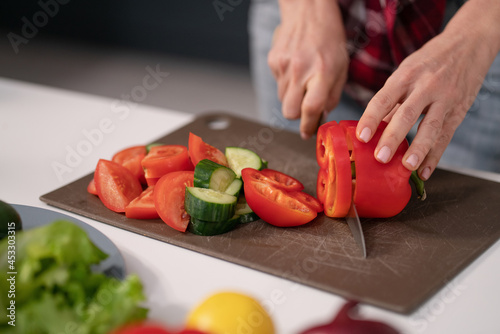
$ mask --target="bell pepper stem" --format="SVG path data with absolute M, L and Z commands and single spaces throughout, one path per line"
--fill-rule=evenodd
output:
M 413 183 L 415 186 L 418 196 L 418 198 L 422 201 L 424 201 L 426 198 L 426 193 L 424 185 L 424 181 L 419 177 L 417 171 L 412 171 L 411 176 L 410 178 Z

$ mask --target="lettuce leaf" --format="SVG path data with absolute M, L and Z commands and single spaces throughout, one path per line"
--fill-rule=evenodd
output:
M 8 238 L 1 240 L 0 246 L 0 333 L 42 334 L 53 333 L 104 334 L 128 322 L 145 319 L 148 311 L 140 305 L 145 299 L 141 282 L 136 275 L 130 275 L 122 281 L 91 270 L 91 266 L 98 263 L 108 257 L 88 237 L 85 231 L 78 226 L 68 221 L 56 221 L 50 224 L 17 233 L 16 238 L 15 263 L 15 290 L 9 282 L 12 262 L 8 261 Z M 11 301 L 15 301 L 15 326 L 9 309 Z

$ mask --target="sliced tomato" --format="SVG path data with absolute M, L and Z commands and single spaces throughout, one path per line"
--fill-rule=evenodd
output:
M 109 334 L 208 334 L 208 333 L 196 330 L 188 329 L 184 329 L 180 331 L 171 331 L 162 326 L 163 325 L 144 323 L 132 323 L 125 326 L 114 331 Z
M 141 146 L 135 146 L 127 148 L 118 152 L 112 157 L 112 161 L 113 161 L 123 166 L 131 171 L 133 175 L 135 175 L 142 184 L 146 183 L 144 172 L 141 163 L 142 160 L 146 155 L 147 152 L 145 144 Z
M 228 166 L 227 160 L 224 154 L 218 149 L 204 142 L 202 138 L 190 132 L 189 136 L 189 140 L 188 144 L 189 148 L 189 155 L 194 166 L 196 166 L 198 162 L 204 159 L 208 159 L 224 166 Z
M 142 166 L 145 171 L 145 175 L 146 179 L 160 178 L 164 175 L 174 171 L 188 170 L 192 165 L 189 156 L 187 147 L 180 145 L 161 145 L 151 147 L 149 152 L 142 161 Z
M 289 191 L 301 191 L 304 189 L 304 185 L 296 179 L 288 175 L 278 171 L 270 169 L 264 169 L 260 170 L 261 174 L 265 176 L 275 183 L 275 185 Z
M 156 209 L 161 219 L 169 226 L 181 232 L 185 232 L 190 221 L 190 217 L 185 210 L 184 204 L 186 187 L 193 187 L 194 171 L 176 171 L 162 176 L 155 185 L 154 194 L 154 201 Z
M 151 186 L 157 185 L 156 184 L 160 178 L 146 178 L 146 183 L 148 187 Z
M 349 150 L 346 142 L 344 129 L 336 123 L 326 128 L 326 137 L 324 143 L 325 148 L 326 166 L 322 168 L 324 172 L 318 175 L 323 178 L 317 182 L 317 189 L 318 197 L 323 199 L 325 214 L 330 217 L 345 217 L 349 210 L 352 198 L 352 177 Z
M 149 186 L 137 197 L 130 202 L 125 209 L 125 213 L 126 217 L 130 218 L 139 219 L 155 219 L 160 218 L 156 210 L 153 196 L 154 186 Z
M 313 209 L 292 195 L 293 192 L 287 191 L 273 182 L 269 182 L 268 178 L 262 176 L 260 172 L 251 168 L 246 168 L 242 170 L 242 177 L 244 184 L 245 197 L 250 208 L 262 219 L 270 224 L 281 227 L 287 227 L 303 225 L 313 220 L 317 215 L 317 211 Z
M 130 324 L 116 330 L 111 333 L 112 334 L 171 334 L 173 333 L 169 331 L 164 328 L 160 325 L 152 324 L 144 324 L 138 323 L 140 324 Z
M 89 183 L 87 187 L 87 192 L 93 195 L 98 195 L 97 190 L 95 185 L 95 181 L 93 178 Z
M 97 165 L 94 176 L 96 188 L 99 197 L 105 206 L 111 210 L 117 212 L 124 212 L 126 207 L 131 201 L 142 193 L 142 187 L 138 179 L 133 175 L 131 171 L 116 162 L 100 159 Z

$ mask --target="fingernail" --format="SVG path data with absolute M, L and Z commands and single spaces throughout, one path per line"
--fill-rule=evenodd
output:
M 300 134 L 302 139 L 305 140 L 309 139 L 312 137 L 304 132 L 301 132 Z
M 371 130 L 367 127 L 365 127 L 361 132 L 359 137 L 360 137 L 361 140 L 366 143 L 369 141 L 371 134 Z
M 288 110 L 284 109 L 282 113 L 284 118 L 289 119 L 291 119 L 291 112 Z
M 430 167 L 427 167 L 422 170 L 421 176 L 424 181 L 429 179 L 430 175 L 431 175 L 431 171 Z
M 416 154 L 412 154 L 407 158 L 406 163 L 408 164 L 412 167 L 414 168 L 417 166 L 418 160 L 418 156 Z
M 385 146 L 383 146 L 379 151 L 377 155 L 377 159 L 382 162 L 385 163 L 387 163 L 391 154 L 391 151 L 389 147 Z

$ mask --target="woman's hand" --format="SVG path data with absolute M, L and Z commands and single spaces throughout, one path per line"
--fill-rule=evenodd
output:
M 285 118 L 292 119 L 301 118 L 300 130 L 303 138 L 310 138 L 315 132 L 323 112 L 332 110 L 339 102 L 342 90 L 346 81 L 349 62 L 349 58 L 346 49 L 345 33 L 340 10 L 336 1 L 312 0 L 281 0 L 280 7 L 282 20 L 280 26 L 276 29 L 272 48 L 268 56 L 268 63 L 277 81 L 278 87 L 278 96 L 282 103 L 282 111 Z
M 357 129 L 357 138 L 366 142 L 370 140 L 379 123 L 383 120 L 389 123 L 378 143 L 374 154 L 378 161 L 385 163 L 390 161 L 396 149 L 416 122 L 421 114 L 425 114 L 419 126 L 417 134 L 402 161 L 405 167 L 411 170 L 418 170 L 421 178 L 425 180 L 432 174 L 458 126 L 460 125 L 478 93 L 487 72 L 500 48 L 500 2 L 493 0 L 476 0 L 465 3 L 443 32 L 404 60 L 399 67 L 386 82 L 383 88 L 372 98 L 359 122 Z

